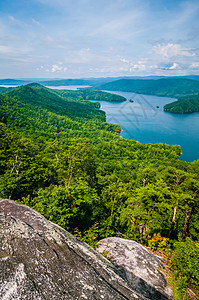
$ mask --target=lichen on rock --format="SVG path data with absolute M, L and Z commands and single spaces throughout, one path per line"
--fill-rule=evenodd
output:
M 167 285 L 167 283 L 161 270 L 164 268 L 160 258 L 148 252 L 146 248 L 134 241 L 120 238 L 116 237 L 110 237 L 102 240 L 98 243 L 98 251 L 101 253 L 107 253 L 108 257 L 115 266 L 121 272 L 121 276 L 128 282 L 130 287 L 138 292 L 148 299 L 157 300 L 162 300 L 171 298 L 172 292 Z

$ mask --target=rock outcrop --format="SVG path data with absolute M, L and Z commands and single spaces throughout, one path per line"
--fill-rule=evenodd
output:
M 168 299 L 170 295 L 163 276 L 157 268 L 162 268 L 160 260 L 146 251 L 143 247 L 135 242 L 116 238 L 109 238 L 102 240 L 99 246 L 99 252 L 108 251 L 113 264 L 103 256 L 92 248 L 79 240 L 59 226 L 50 222 L 34 210 L 26 206 L 10 200 L 0 199 L 0 300 L 47 300 L 52 299 L 61 300 L 68 299 L 77 300 L 86 299 L 95 300 L 102 299 L 107 300 L 111 299 L 118 300 L 130 299 L 134 300 L 159 299 Z
M 161 300 L 168 299 L 172 296 L 172 291 L 168 287 L 165 279 L 162 273 L 161 274 L 161 269 L 164 268 L 162 264 L 161 259 L 154 255 L 149 253 L 146 248 L 134 241 L 124 239 L 115 237 L 109 237 L 111 238 L 106 238 L 100 241 L 98 245 L 98 250 L 101 254 L 104 252 L 114 265 L 120 270 L 121 274 L 127 281 L 130 287 L 138 292 L 148 299 L 157 300 Z
M 38 213 L 26 206 L 10 200 L 0 199 L 0 300 L 44 300 L 54 299 L 58 300 L 67 299 L 77 300 L 86 299 L 94 300 L 102 299 L 106 300 L 113 299 L 147 299 L 139 293 L 133 290 L 124 279 L 120 277 L 117 268 L 115 267 L 99 253 L 60 227 L 48 221 Z

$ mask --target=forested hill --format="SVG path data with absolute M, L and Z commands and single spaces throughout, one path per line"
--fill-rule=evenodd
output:
M 31 206 L 50 220 L 70 231 L 83 240 L 95 246 L 97 241 L 105 237 L 117 235 L 135 240 L 153 248 L 174 253 L 170 259 L 176 270 L 175 275 L 177 279 L 182 278 L 181 288 L 184 294 L 185 286 L 191 286 L 197 294 L 199 278 L 197 265 L 199 256 L 198 233 L 199 215 L 199 161 L 188 163 L 178 160 L 181 150 L 179 146 L 171 146 L 164 144 L 144 144 L 131 140 L 125 140 L 119 136 L 120 129 L 118 125 L 109 124 L 105 122 L 105 114 L 99 110 L 98 105 L 85 100 L 76 93 L 50 90 L 39 85 L 35 84 L 21 87 L 0 95 L 0 198 L 9 198 Z M 193 255 L 189 257 L 190 251 Z
M 104 84 L 98 87 L 98 88 L 102 90 L 131 92 L 151 95 L 164 96 L 174 97 L 179 98 L 177 97 L 190 94 L 194 94 L 199 92 L 199 81 L 189 79 L 181 78 L 168 78 L 164 79 L 153 80 L 129 79 L 123 79 Z
M 14 89 L 16 87 L 1 87 L 0 85 L 0 94 L 7 92 L 8 92 Z
M 91 127 L 93 131 L 98 128 L 106 128 L 107 131 L 116 132 L 120 132 L 120 126 L 105 123 L 105 113 L 99 109 L 99 103 L 93 103 L 84 99 L 81 91 L 66 91 L 54 90 L 44 87 L 36 83 L 28 84 L 28 85 L 13 89 L 13 90 L 0 95 L 0 121 L 3 122 L 17 131 L 19 130 L 38 137 L 40 135 L 51 137 L 55 137 L 63 135 L 67 132 L 68 136 L 80 135 L 84 137 L 87 131 L 88 136 L 91 132 Z M 108 94 L 112 100 L 112 94 L 105 93 Z M 75 133 L 72 129 L 76 129 Z M 95 93 L 98 95 L 98 91 Z
M 88 88 L 83 88 L 85 89 L 80 89 L 75 91 L 63 90 L 54 90 L 57 94 L 62 96 L 66 96 L 68 97 L 69 95 L 75 99 L 77 99 L 77 97 L 79 97 L 83 100 L 95 100 L 111 102 L 122 102 L 128 100 L 124 97 L 119 95 L 113 94 L 107 92 L 95 90 Z
M 179 97 L 178 101 L 173 102 L 165 105 L 164 108 L 164 110 L 172 113 L 176 113 L 181 114 L 197 112 L 199 111 L 199 94 L 195 94 L 197 95 L 186 95 L 188 96 Z
M 46 88 L 41 85 L 36 83 L 32 83 L 27 85 L 16 88 L 9 92 L 3 95 L 7 96 L 11 99 L 15 98 L 21 102 L 21 103 L 26 104 L 44 109 L 46 109 L 51 112 L 58 113 L 61 115 L 64 115 L 76 117 L 92 118 L 93 114 L 97 116 L 101 116 L 104 121 L 105 119 L 103 111 L 96 110 L 96 107 L 99 107 L 97 103 L 93 103 L 86 101 L 84 103 L 83 98 L 79 93 L 65 93 L 64 95 L 60 96 L 58 91 L 57 94 L 54 90 Z
M 34 105 L 44 109 L 48 109 L 49 111 L 58 113 L 61 115 L 68 115 L 68 116 L 89 118 L 94 115 L 104 117 L 104 113 L 101 111 L 95 109 L 100 107 L 98 103 L 92 103 L 85 100 L 101 100 L 121 102 L 127 99 L 121 96 L 99 91 L 96 91 L 88 89 L 84 89 L 75 91 L 63 90 L 53 90 L 36 83 L 32 83 L 30 84 L 13 89 L 8 93 L 9 97 L 15 97 L 22 102 L 30 105 Z

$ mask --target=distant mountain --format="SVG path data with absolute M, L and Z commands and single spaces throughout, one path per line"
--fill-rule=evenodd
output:
M 0 79 L 0 85 L 21 85 L 29 83 L 31 81 L 26 80 L 25 82 L 25 80 L 11 79 Z
M 134 79 L 123 79 L 115 81 L 98 86 L 98 89 L 102 90 L 132 92 L 136 93 L 152 95 L 163 96 L 177 97 L 189 94 L 195 94 L 199 92 L 199 81 L 183 78 L 165 78 L 163 79 L 154 80 Z
M 120 77 L 116 77 L 111 78 L 93 78 L 75 79 L 61 79 L 45 80 L 35 80 L 35 82 L 37 82 L 45 86 L 69 86 L 73 85 L 92 86 L 97 86 L 101 84 L 104 84 L 111 81 L 120 79 Z
M 0 79 L 0 86 L 3 85 L 24 85 L 32 82 L 36 82 L 41 84 L 45 86 L 60 86 L 81 85 L 92 86 L 94 87 L 105 84 L 111 82 L 117 81 L 123 79 L 128 80 L 132 79 L 141 80 L 149 80 L 170 79 L 179 79 L 185 78 L 195 80 L 199 80 L 199 75 L 176 76 L 175 77 L 157 76 L 156 76 L 151 75 L 149 76 L 126 76 L 112 77 L 90 78 L 68 79 L 63 79 L 55 78 L 51 79 L 45 78 L 47 79 L 37 78 L 31 78 L 9 79 Z
M 40 84 L 47 86 L 60 86 L 81 85 L 90 85 L 89 81 L 81 79 L 61 79 L 59 80 L 53 80 L 43 81 L 39 81 Z
M 195 80 L 199 80 L 199 75 L 189 75 L 187 76 L 182 76 L 182 78 L 185 78 Z

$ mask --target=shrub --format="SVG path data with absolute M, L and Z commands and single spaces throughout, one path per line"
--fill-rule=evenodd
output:
M 148 241 L 148 244 L 152 251 L 156 251 L 157 250 L 161 252 L 166 252 L 168 250 L 169 246 L 169 238 L 164 237 L 163 238 L 159 232 L 158 234 L 154 234 L 153 237 L 153 238 Z
M 100 235 L 99 230 L 98 223 L 95 223 L 93 226 L 86 231 L 85 231 L 83 235 L 82 234 L 77 227 L 76 229 L 75 227 L 74 234 L 75 236 L 84 242 L 88 244 L 92 247 L 96 248 L 97 246 L 99 235 Z
M 175 271 L 175 276 L 180 284 L 178 288 L 182 290 L 189 285 L 195 289 L 196 289 L 196 293 L 199 292 L 199 242 L 195 242 L 191 239 L 187 237 L 185 241 L 176 242 L 174 245 L 174 251 L 170 262 Z

